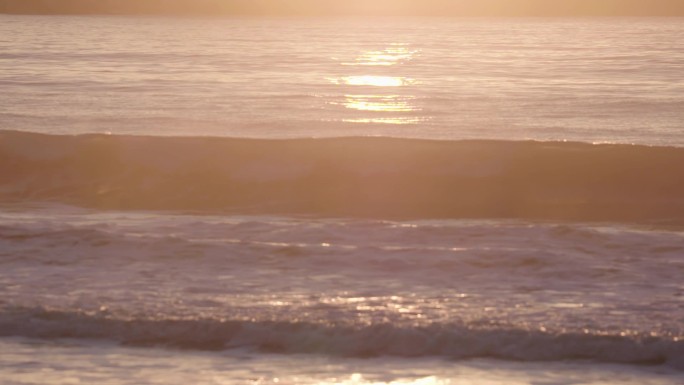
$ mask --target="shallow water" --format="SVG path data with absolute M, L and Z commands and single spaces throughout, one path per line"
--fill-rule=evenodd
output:
M 595 362 L 682 366 L 682 249 L 684 234 L 679 231 L 607 225 L 558 224 L 517 221 L 390 221 L 270 217 L 207 216 L 89 211 L 56 207 L 3 212 L 1 233 L 3 274 L 0 281 L 4 292 L 0 322 L 2 335 L 49 339 L 70 338 L 95 339 L 137 346 L 168 346 L 200 351 L 246 348 L 286 354 L 312 353 L 336 356 L 369 357 L 377 356 L 420 357 L 441 356 L 456 359 L 491 357 L 527 361 L 591 360 Z
M 247 384 L 388 385 L 498 385 L 502 384 L 515 385 L 539 384 L 552 385 L 582 384 L 587 385 L 612 384 L 666 385 L 680 383 L 684 378 L 683 374 L 664 368 L 632 367 L 621 365 L 588 365 L 581 363 L 531 363 L 488 360 L 474 360 L 455 362 L 438 358 L 404 359 L 385 357 L 369 359 L 334 358 L 306 355 L 291 355 L 253 354 L 247 351 L 189 354 L 182 351 L 151 349 L 133 349 L 80 341 L 63 340 L 47 342 L 22 339 L 6 339 L 0 342 L 7 368 L 3 372 L 3 380 L 6 385 L 97 383 L 109 385 L 141 384 Z

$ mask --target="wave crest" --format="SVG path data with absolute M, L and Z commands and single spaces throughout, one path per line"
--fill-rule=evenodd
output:
M 585 360 L 610 363 L 651 364 L 666 364 L 684 370 L 684 341 L 670 337 L 635 335 L 608 335 L 592 333 L 552 332 L 501 327 L 473 327 L 462 324 L 439 324 L 412 327 L 378 324 L 359 326 L 276 321 L 196 319 L 115 319 L 104 313 L 69 312 L 35 308 L 12 308 L 0 313 L 0 335 L 39 338 L 70 338 L 105 339 L 135 346 L 162 346 L 202 350 L 221 350 L 235 348 L 252 348 L 262 351 L 282 353 L 309 353 L 363 357 L 386 355 L 406 357 L 444 356 L 456 359 L 480 358 L 484 357 L 528 361 Z
M 684 148 L 551 142 L 451 141 L 363 137 L 351 138 L 270 140 L 194 137 L 159 137 L 95 135 L 57 136 L 0 130 L 0 196 L 6 201 L 54 201 L 88 207 L 111 209 L 194 210 L 228 211 L 249 214 L 307 214 L 327 216 L 393 218 L 525 218 L 534 219 L 684 222 L 684 168 Z

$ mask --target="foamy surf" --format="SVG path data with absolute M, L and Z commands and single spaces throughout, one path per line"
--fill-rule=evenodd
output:
M 4 352 L 3 361 L 10 369 L 5 371 L 10 384 L 40 384 L 48 381 L 58 383 L 86 377 L 90 381 L 112 385 L 132 385 L 162 381 L 166 384 L 183 384 L 187 383 L 253 385 L 258 384 L 317 385 L 526 385 L 542 382 L 549 385 L 581 384 L 586 385 L 601 385 L 606 383 L 626 385 L 676 385 L 684 378 L 681 374 L 662 367 L 636 366 L 605 364 L 588 365 L 582 362 L 518 362 L 484 359 L 457 361 L 437 357 L 415 358 L 385 357 L 366 358 L 338 357 L 304 354 L 252 354 L 244 350 L 191 354 L 184 350 L 162 349 L 146 349 L 115 346 L 105 343 L 72 339 L 51 341 L 20 338 L 0 339 L 0 347 Z M 104 359 L 114 365 L 103 364 Z M 36 368 L 45 369 L 37 373 Z
M 549 361 L 590 360 L 595 362 L 648 365 L 665 365 L 684 370 L 684 342 L 681 338 L 654 334 L 596 332 L 587 330 L 574 332 L 551 331 L 544 328 L 533 330 L 517 328 L 513 325 L 499 324 L 464 324 L 460 323 L 405 326 L 382 321 L 368 325 L 345 325 L 343 320 L 330 319 L 320 323 L 289 321 L 268 321 L 213 319 L 164 319 L 157 315 L 150 319 L 112 317 L 107 315 L 104 308 L 99 312 L 67 312 L 42 309 L 6 308 L 0 312 L 0 337 L 25 337 L 47 339 L 98 339 L 130 346 L 159 347 L 206 350 L 252 349 L 259 352 L 289 354 L 319 354 L 359 358 L 380 356 L 415 357 L 441 356 L 452 359 L 492 358 L 530 362 Z
M 67 339 L 88 340 L 127 346 L 221 353 L 242 350 L 253 354 L 310 355 L 355 358 L 381 357 L 462 360 L 485 358 L 529 363 L 579 361 L 607 364 L 643 365 L 681 370 L 684 351 L 680 301 L 683 235 L 680 230 L 605 224 L 558 224 L 546 222 L 490 220 L 484 221 L 460 220 L 401 221 L 260 216 L 235 216 L 157 212 L 100 211 L 50 205 L 41 207 L 7 207 L 0 218 L 0 260 L 4 271 L 0 281 L 5 295 L 0 306 L 0 334 L 4 338 L 19 337 L 48 342 Z

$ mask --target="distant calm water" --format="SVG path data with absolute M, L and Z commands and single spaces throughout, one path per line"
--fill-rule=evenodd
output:
M 684 381 L 684 19 L 188 19 L 124 17 L 0 16 L 0 382 L 4 385 L 97 383 L 106 384 L 532 385 L 604 384 L 677 385 Z M 305 137 L 388 136 L 412 139 L 366 138 L 302 139 Z M 208 136 L 262 139 L 201 138 Z M 618 144 L 559 143 L 565 141 Z M 459 141 L 474 138 L 498 141 Z
M 560 140 L 635 143 L 684 146 L 684 18 L 630 19 L 408 19 L 401 20 L 291 19 L 196 19 L 97 17 L 44 17 L 0 15 L 0 128 L 56 133 L 110 132 L 116 134 L 200 135 L 274 137 L 374 135 L 448 139 L 479 138 Z

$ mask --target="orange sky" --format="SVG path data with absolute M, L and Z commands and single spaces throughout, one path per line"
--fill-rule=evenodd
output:
M 291 15 L 295 14 L 334 15 L 415 15 L 448 16 L 577 16 L 584 15 L 607 16 L 641 15 L 684 16 L 684 0 L 0 0 L 0 12 L 35 13 L 153 13 L 194 14 L 198 13 L 219 14 L 277 14 Z

